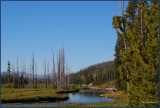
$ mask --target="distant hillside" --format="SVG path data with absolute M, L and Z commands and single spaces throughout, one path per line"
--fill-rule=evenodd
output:
M 79 72 L 71 74 L 71 78 L 70 79 L 72 84 L 87 84 L 92 83 L 96 85 L 102 84 L 107 82 L 113 80 L 114 76 L 113 65 L 113 61 L 107 61 L 109 62 L 105 62 L 97 64 L 90 66 L 89 67 L 79 71 Z

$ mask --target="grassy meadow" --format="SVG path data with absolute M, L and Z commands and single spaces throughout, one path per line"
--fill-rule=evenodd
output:
M 1 85 L 1 101 L 2 105 L 4 103 L 9 103 L 28 102 L 49 101 L 65 100 L 68 99 L 68 95 L 63 93 L 76 92 L 80 91 L 79 90 L 78 88 L 74 87 L 75 88 L 71 87 L 69 88 L 71 89 L 65 90 L 60 90 L 52 89 L 50 85 L 48 88 L 44 88 L 41 84 L 41 88 L 40 89 L 26 88 L 28 87 L 21 89 L 16 88 L 6 86 L 7 85 Z
M 50 101 L 63 100 L 68 99 L 68 96 L 65 94 L 58 94 L 56 90 L 48 89 L 31 89 L 25 88 L 27 89 L 22 89 L 6 88 L 2 88 L 1 91 L 1 103 L 12 103 L 17 102 L 15 103 L 22 102 L 28 102 L 43 101 Z

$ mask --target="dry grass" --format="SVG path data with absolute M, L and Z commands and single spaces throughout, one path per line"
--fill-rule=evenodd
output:
M 127 94 L 123 91 L 117 91 L 115 92 L 108 92 L 103 95 L 104 96 L 108 98 L 122 99 L 127 99 Z
M 115 88 L 115 86 L 114 81 L 110 81 L 112 82 L 108 82 L 101 85 L 96 86 L 96 87 L 101 88 Z

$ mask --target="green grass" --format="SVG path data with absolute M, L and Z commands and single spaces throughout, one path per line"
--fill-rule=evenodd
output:
M 116 100 L 109 102 L 104 101 L 99 103 L 70 103 L 62 104 L 52 105 L 48 105 L 42 104 L 44 105 L 38 105 L 36 104 L 30 107 L 126 107 L 127 105 L 127 101 L 123 99 L 122 101 L 122 99 L 120 100 L 116 99 L 118 100 Z M 29 107 L 27 106 L 19 106 L 22 107 Z
M 28 102 L 45 101 L 50 101 L 65 100 L 69 98 L 67 94 L 61 94 L 64 93 L 76 92 L 80 91 L 78 90 L 83 88 L 76 88 L 78 87 L 75 85 L 71 85 L 70 89 L 66 90 L 60 90 L 52 89 L 51 85 L 48 86 L 48 88 L 45 88 L 45 85 L 43 84 L 40 85 L 40 89 L 36 89 L 28 88 L 26 85 L 26 87 L 22 89 L 18 89 L 17 87 L 17 89 L 13 88 L 13 85 L 10 86 L 10 87 L 7 85 L 2 84 L 1 87 L 1 103 L 9 103 Z
M 1 88 L 1 102 L 3 103 L 7 103 L 22 102 L 28 102 L 43 101 L 50 101 L 63 100 L 68 99 L 68 96 L 65 94 L 59 94 L 55 93 L 57 92 L 57 90 L 49 89 L 27 89 L 29 88 L 22 89 L 6 88 Z
M 16 89 L 11 86 L 12 87 L 8 87 L 8 85 L 3 85 L 2 83 L 1 88 L 1 103 L 11 103 L 28 102 L 45 101 L 51 101 L 64 100 L 68 99 L 68 95 L 66 94 L 59 94 L 61 93 L 65 93 L 76 92 L 80 91 L 76 88 L 71 88 L 68 90 L 61 90 L 51 89 L 51 87 L 46 88 L 42 87 L 40 89 L 36 89 L 28 88 L 26 87 L 22 89 L 18 89 L 18 88 Z

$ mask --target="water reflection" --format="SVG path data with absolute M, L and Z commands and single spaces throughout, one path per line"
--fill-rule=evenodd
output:
M 78 93 L 81 94 L 83 94 L 89 96 L 96 96 L 96 97 L 101 95 L 101 94 L 105 93 L 105 90 L 92 89 L 88 89 L 86 90 L 82 90 Z

